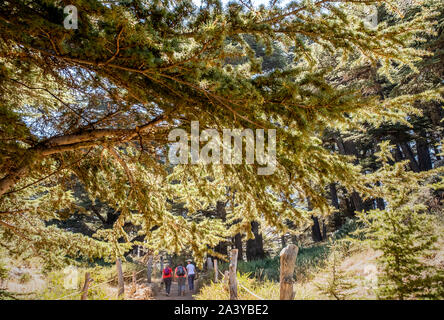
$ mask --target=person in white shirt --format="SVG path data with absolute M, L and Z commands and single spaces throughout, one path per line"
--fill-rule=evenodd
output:
M 194 281 L 196 273 L 195 267 L 192 263 L 192 260 L 187 260 L 187 265 L 186 267 L 188 276 L 188 280 L 189 290 L 192 291 L 194 290 Z

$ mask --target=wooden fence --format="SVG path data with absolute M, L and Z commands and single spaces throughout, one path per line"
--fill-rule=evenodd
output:
M 294 299 L 294 291 L 293 286 L 294 282 L 293 277 L 295 267 L 296 259 L 298 252 L 298 247 L 292 244 L 291 244 L 280 251 L 280 300 L 290 300 Z M 238 249 L 232 249 L 230 253 L 230 257 L 229 270 L 225 271 L 225 274 L 219 271 L 227 285 L 230 293 L 230 300 L 238 300 L 238 286 L 240 286 L 250 294 L 261 300 L 266 300 L 238 283 L 236 273 L 237 275 L 237 263 Z M 215 282 L 218 282 L 218 277 L 217 260 L 214 260 Z
M 294 299 L 294 291 L 293 286 L 294 282 L 293 277 L 296 259 L 298 252 L 298 247 L 292 244 L 291 244 L 280 251 L 280 300 L 290 300 Z M 250 294 L 261 300 L 266 300 L 237 282 L 237 267 L 238 249 L 231 249 L 230 256 L 229 269 L 223 274 L 218 268 L 218 262 L 215 258 L 213 262 L 211 258 L 207 258 L 207 266 L 209 270 L 214 269 L 214 281 L 218 282 L 218 271 L 222 276 L 223 282 L 225 282 L 229 289 L 230 300 L 238 300 L 238 286 L 240 286 Z M 124 285 L 121 260 L 117 258 L 116 265 L 118 280 L 118 297 L 123 299 Z M 81 300 L 86 300 L 90 283 L 93 281 L 90 277 L 90 273 L 86 273 L 84 285 L 80 292 L 71 294 L 64 297 L 68 297 L 79 293 Z M 152 270 L 153 257 L 150 255 L 147 265 L 147 282 L 150 283 Z M 133 287 L 135 284 L 136 272 L 133 272 L 132 276 L 133 282 Z M 143 271 L 141 269 L 137 274 Z M 63 297 L 58 299 L 63 299 Z

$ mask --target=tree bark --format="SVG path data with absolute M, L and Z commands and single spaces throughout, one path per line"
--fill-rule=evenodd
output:
M 327 227 L 325 221 L 325 219 L 323 219 L 322 222 L 322 236 L 323 240 L 326 240 L 327 238 Z
M 223 255 L 227 256 L 228 254 L 228 242 L 226 241 L 222 241 L 224 242 L 220 242 L 214 249 L 214 251 Z
M 419 172 L 420 171 L 419 166 L 416 160 L 413 152 L 407 142 L 404 141 L 399 143 L 400 147 L 401 147 L 402 151 L 406 157 L 409 161 L 411 169 L 415 172 Z
M 323 240 L 321 232 L 318 218 L 312 215 L 311 217 L 313 221 L 313 224 L 311 228 L 312 230 L 312 238 L 314 242 L 319 242 Z
M 239 233 L 234 236 L 234 246 L 237 250 L 238 248 L 238 260 L 243 261 L 243 248 L 242 235 Z
M 342 154 L 348 155 L 352 155 L 356 157 L 356 159 L 358 159 L 359 155 L 355 142 L 350 140 L 344 141 L 343 140 L 339 134 L 336 138 L 336 143 L 338 147 L 339 152 Z M 363 210 L 362 199 L 358 193 L 357 192 L 353 192 L 350 197 L 351 200 L 355 208 L 355 211 L 361 211 Z M 359 161 L 355 159 L 354 163 L 356 164 Z
M 84 130 L 74 134 L 70 134 L 62 136 L 56 136 L 48 139 L 27 150 L 20 165 L 10 170 L 0 181 L 0 197 L 7 192 L 22 178 L 26 175 L 31 165 L 38 159 L 62 152 L 71 151 L 96 146 L 101 143 L 103 139 L 116 140 L 116 142 L 126 142 L 137 138 L 140 133 L 151 128 L 157 124 L 164 120 L 164 116 L 159 116 L 151 121 L 135 129 L 106 129 Z
M 246 252 L 247 260 L 250 261 L 264 259 L 265 257 L 265 252 L 263 246 L 263 238 L 261 234 L 259 232 L 259 223 L 255 221 L 254 220 L 251 224 L 252 233 L 253 233 L 255 237 L 256 238 L 247 240 L 246 247 Z
M 418 158 L 418 163 L 420 172 L 421 171 L 427 171 L 432 169 L 432 162 L 430 154 L 430 149 L 429 144 L 427 139 L 427 135 L 424 129 L 423 129 L 418 132 L 419 136 L 416 140 L 416 147 Z
M 217 217 L 224 221 L 226 220 L 226 214 L 227 214 L 225 209 L 226 203 L 222 201 L 217 201 L 216 206 L 215 213 Z M 226 256 L 228 255 L 228 241 L 223 241 L 219 243 L 214 247 L 214 251 L 223 255 Z
M 380 198 L 376 198 L 376 205 L 379 210 L 384 210 L 385 208 L 385 206 L 384 199 Z M 380 182 L 378 180 L 377 185 L 378 186 L 380 186 Z
M 285 248 L 286 246 L 286 242 L 285 235 L 282 235 L 281 238 L 281 244 L 282 248 Z
M 395 146 L 394 154 L 394 158 L 396 162 L 400 162 L 404 160 L 404 157 L 401 150 L 400 149 L 399 145 L 397 143 Z
M 333 207 L 338 210 L 338 211 L 335 212 L 333 218 L 334 226 L 335 230 L 338 230 L 342 225 L 341 213 L 339 212 L 340 207 L 339 205 L 339 201 L 337 193 L 336 185 L 335 183 L 331 183 L 329 186 L 330 191 L 330 195 Z
M 363 210 L 363 204 L 362 199 L 358 193 L 357 192 L 353 192 L 350 197 L 350 198 L 355 209 L 355 211 L 357 211 L 359 212 Z

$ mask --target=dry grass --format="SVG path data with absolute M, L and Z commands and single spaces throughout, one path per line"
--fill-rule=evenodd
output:
M 375 290 L 377 282 L 377 270 L 375 260 L 380 254 L 371 249 L 361 247 L 359 248 L 354 248 L 353 253 L 345 257 L 339 266 L 340 270 L 353 275 L 350 279 L 357 287 L 348 293 L 349 299 L 376 299 Z M 267 300 L 275 300 L 279 299 L 279 283 L 274 281 L 260 281 L 250 278 L 248 274 L 238 275 L 238 295 L 239 299 L 248 300 L 259 300 L 240 286 L 240 284 L 257 295 Z M 314 270 L 304 281 L 300 280 L 294 284 L 295 300 L 327 300 L 332 298 L 323 293 L 319 289 L 317 284 L 328 276 L 324 268 L 319 267 Z M 198 300 L 225 300 L 229 299 L 229 294 L 228 287 L 222 282 L 216 283 L 213 282 L 203 287 L 195 297 Z

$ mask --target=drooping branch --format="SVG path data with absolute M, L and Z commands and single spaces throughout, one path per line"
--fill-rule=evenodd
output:
M 88 148 L 99 145 L 106 138 L 117 144 L 131 141 L 137 138 L 139 134 L 148 130 L 154 127 L 165 119 L 165 115 L 161 115 L 143 125 L 132 129 L 104 129 L 86 130 L 76 134 L 72 134 L 50 138 L 43 142 L 32 148 L 28 149 L 21 163 L 6 174 L 0 181 L 0 197 L 6 193 L 23 177 L 27 174 L 30 166 L 36 159 L 64 152 L 76 150 L 84 148 Z

